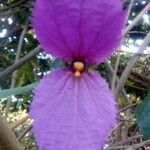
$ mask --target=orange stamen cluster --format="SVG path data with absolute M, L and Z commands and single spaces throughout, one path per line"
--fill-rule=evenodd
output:
M 74 62 L 73 64 L 74 76 L 76 77 L 80 77 L 85 68 L 85 66 L 83 62 Z

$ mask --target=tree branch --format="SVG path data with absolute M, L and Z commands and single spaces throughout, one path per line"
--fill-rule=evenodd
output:
M 23 43 L 24 37 L 27 31 L 28 25 L 26 24 L 23 30 L 22 30 L 18 44 L 18 45 L 16 53 L 15 62 L 17 62 L 18 61 L 21 54 L 22 47 Z M 14 88 L 16 84 L 17 70 L 15 70 L 12 75 L 12 79 L 10 89 Z M 11 106 L 12 101 L 10 100 L 12 100 L 11 97 L 9 97 L 6 105 L 5 113 L 5 117 L 7 118 L 9 111 L 9 109 Z
M 5 146 L 7 150 L 22 150 L 22 149 L 17 139 L 11 130 L 8 126 L 7 124 L 1 116 L 0 119 L 0 141 L 5 144 L 4 147 Z M 2 146 L 4 145 L 0 145 Z
M 13 71 L 17 69 L 22 65 L 28 61 L 32 58 L 37 54 L 40 52 L 41 52 L 41 48 L 39 46 L 33 50 L 22 58 L 16 62 L 14 64 L 10 66 L 0 74 L 0 80 L 4 78 L 6 78 L 6 76 L 10 75 Z
M 130 14 L 135 0 L 131 0 L 130 3 L 129 7 L 128 7 L 127 20 L 128 20 Z
M 29 119 L 29 117 L 30 116 L 26 115 L 20 119 L 19 120 L 15 122 L 10 125 L 11 130 L 13 130 L 20 125 Z
M 121 89 L 122 90 L 129 75 L 136 62 L 138 61 L 141 55 L 139 53 L 143 53 L 143 52 L 146 48 L 150 42 L 150 31 L 145 38 L 142 45 L 140 46 L 139 51 L 138 49 L 138 54 L 135 54 L 130 60 L 127 65 L 127 66 L 123 72 L 117 85 L 115 91 L 116 98 L 117 100 L 120 94 Z
M 132 23 L 127 26 L 124 32 L 124 36 L 125 35 L 138 23 L 142 18 L 145 13 L 150 10 L 150 3 L 146 5 L 144 9 L 140 12 L 134 20 L 132 20 Z
M 105 59 L 105 65 L 112 76 L 114 71 L 111 65 L 108 60 L 109 59 Z M 128 103 L 130 103 L 130 99 L 129 99 L 125 90 L 124 88 L 122 91 L 122 94 Z M 117 76 L 116 77 L 116 82 L 118 83 L 119 80 Z

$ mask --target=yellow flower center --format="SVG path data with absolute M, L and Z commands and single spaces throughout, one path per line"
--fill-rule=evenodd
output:
M 83 62 L 77 62 L 79 61 L 73 63 L 74 76 L 76 77 L 80 77 L 82 73 L 84 70 L 85 66 Z

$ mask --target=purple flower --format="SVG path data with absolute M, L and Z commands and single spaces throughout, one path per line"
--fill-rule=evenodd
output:
M 70 67 L 62 69 L 54 70 L 44 77 L 34 91 L 35 96 L 34 97 L 30 109 L 30 116 L 34 119 L 33 130 L 38 146 L 40 150 L 101 150 L 103 147 L 106 141 L 111 128 L 115 122 L 116 112 L 115 103 L 113 99 L 113 96 L 105 80 L 97 73 L 88 71 L 87 65 L 102 62 L 105 58 L 111 54 L 118 45 L 122 37 L 122 30 L 124 26 L 125 14 L 123 10 L 123 5 L 121 0 L 40 0 L 36 0 L 36 1 L 33 13 L 33 26 L 38 39 L 42 47 L 49 53 L 69 63 Z

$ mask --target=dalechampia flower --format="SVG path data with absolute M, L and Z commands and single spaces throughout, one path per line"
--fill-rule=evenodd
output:
M 40 81 L 39 85 L 35 88 L 34 93 L 33 101 L 30 107 L 30 116 L 34 119 L 33 128 L 33 132 L 38 146 L 40 150 L 101 150 L 106 142 L 108 136 L 111 129 L 115 123 L 116 113 L 114 98 L 106 82 L 97 72 L 88 70 L 88 66 L 91 64 L 96 64 L 102 62 L 105 58 L 111 54 L 118 45 L 122 37 L 122 32 L 125 22 L 125 12 L 123 9 L 123 2 L 119 0 L 45 0 L 36 0 L 33 12 L 33 19 L 32 21 L 35 32 L 42 48 L 48 53 L 63 60 L 69 64 L 69 67 L 61 69 L 53 70 Z

